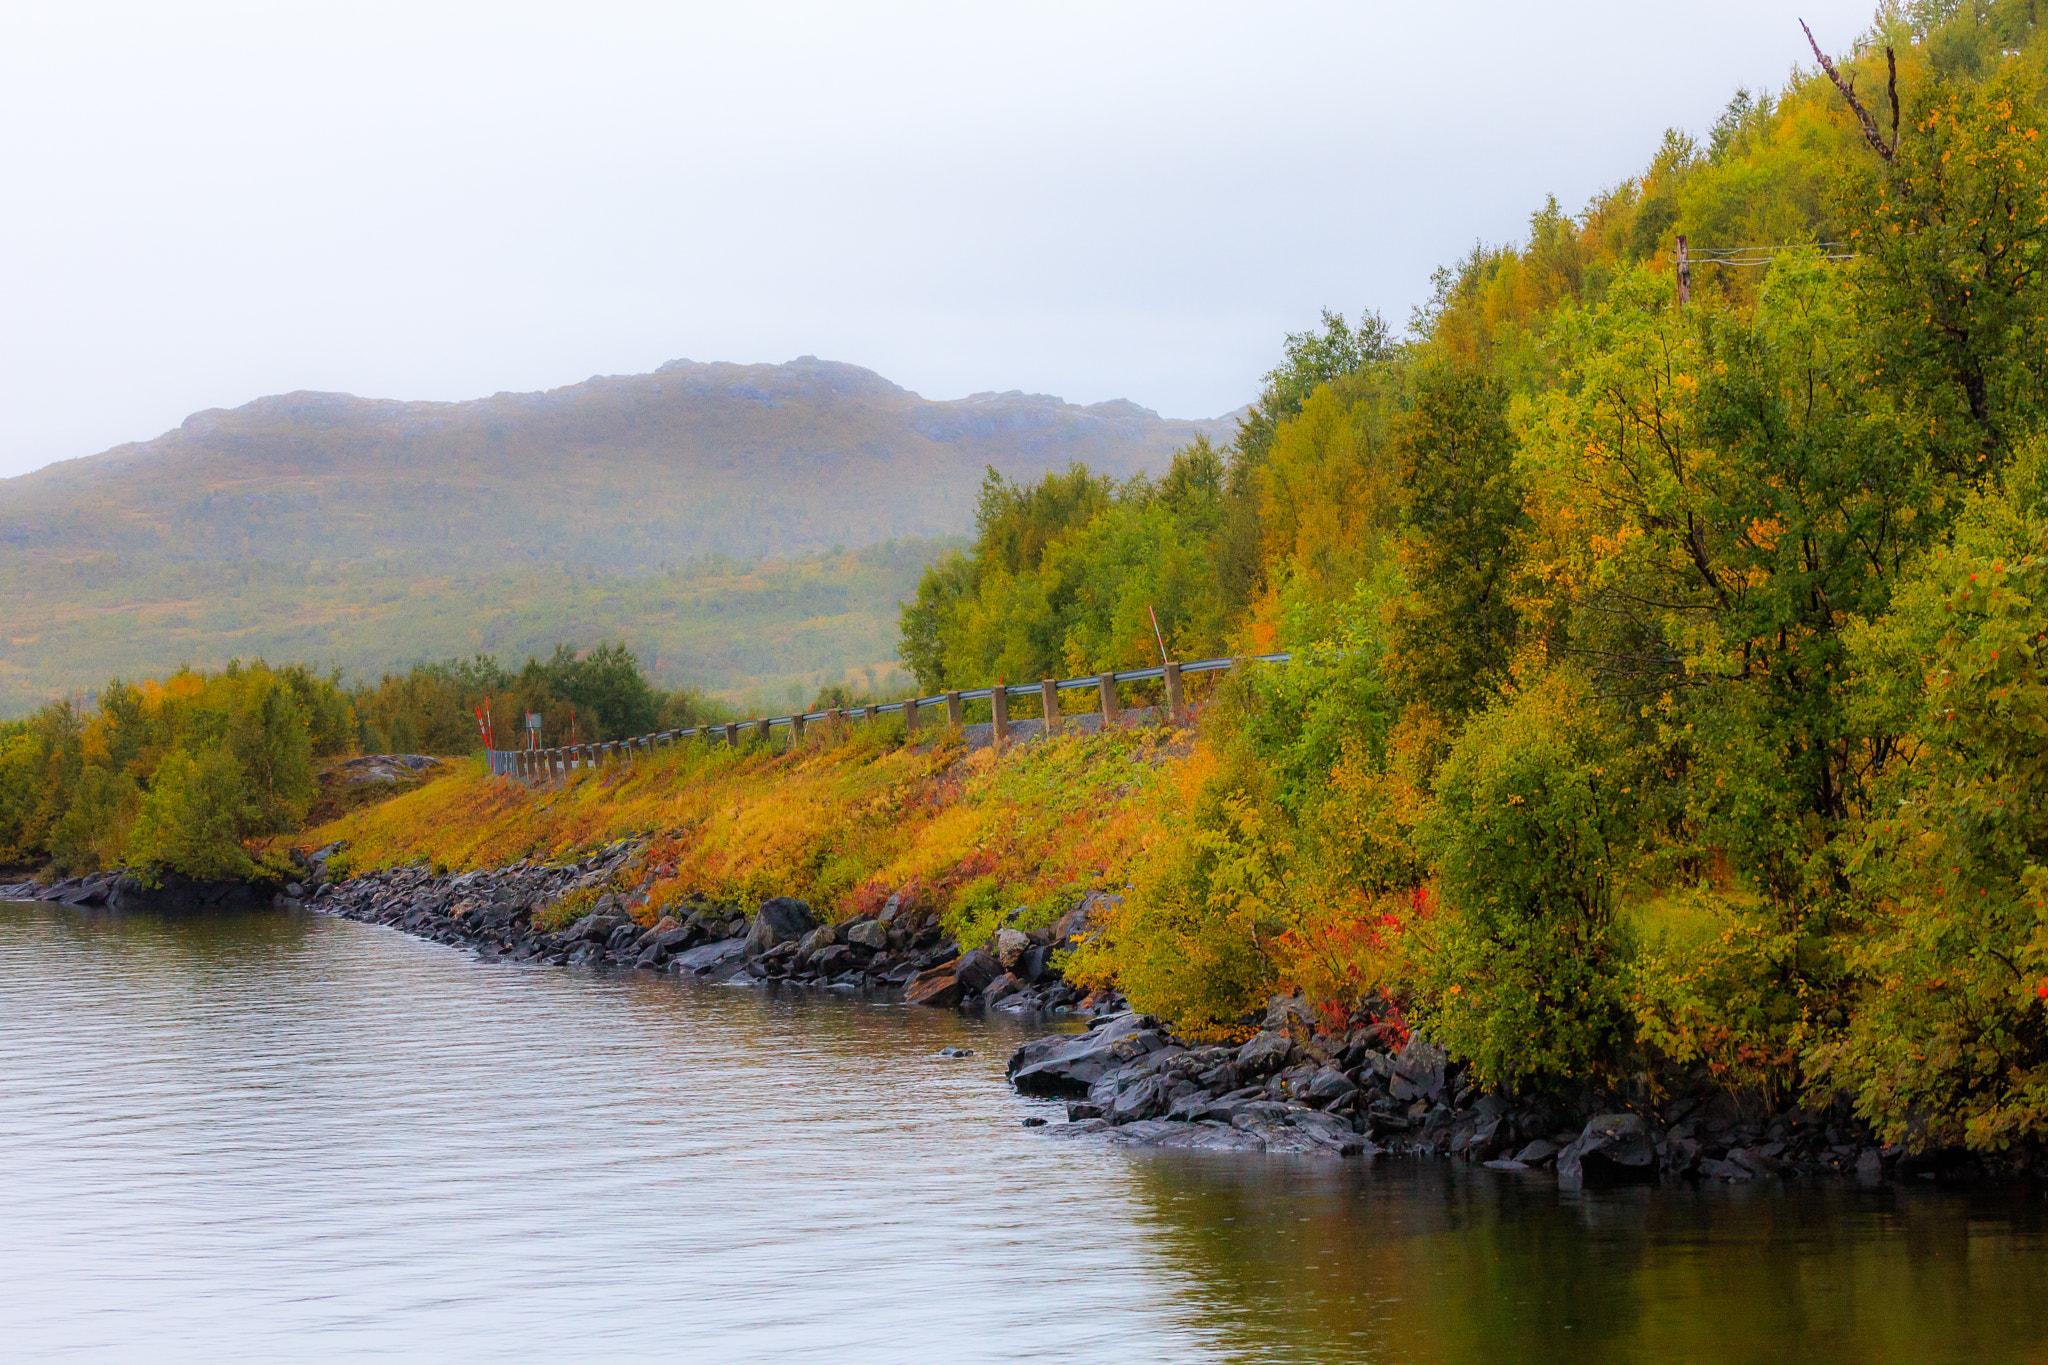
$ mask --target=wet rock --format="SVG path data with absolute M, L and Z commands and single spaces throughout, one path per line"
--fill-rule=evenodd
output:
M 1050 1125 L 1044 1130 L 1045 1136 L 1065 1139 L 1076 1139 L 1103 1133 L 1110 1131 L 1110 1124 L 1098 1117 L 1086 1117 L 1080 1120 L 1060 1125 Z
M 1659 1171 L 1654 1143 L 1641 1116 L 1629 1113 L 1600 1114 L 1588 1121 L 1580 1137 L 1558 1154 L 1559 1182 L 1568 1186 L 1643 1183 L 1654 1182 Z
M 1546 1139 L 1538 1138 L 1530 1142 L 1516 1152 L 1513 1159 L 1530 1167 L 1548 1163 L 1560 1150 L 1557 1145 Z
M 789 897 L 774 897 L 762 903 L 746 939 L 745 951 L 749 957 L 758 956 L 784 943 L 795 943 L 819 925 L 806 902 Z
M 1053 1097 L 1078 1097 L 1086 1095 L 1091 1085 L 1108 1072 L 1168 1045 L 1151 1016 L 1128 1014 L 1108 1022 L 1084 1035 L 1056 1035 L 1023 1044 L 1011 1058 L 1008 1068 L 1009 1080 L 1023 1094 Z
M 959 1004 L 966 990 L 953 964 L 947 963 L 924 971 L 912 978 L 905 987 L 904 1002 L 936 1008 L 951 1008 Z
M 972 1049 L 955 1046 L 948 1046 L 940 1049 L 936 1055 L 941 1058 L 952 1059 L 972 1058 L 975 1054 Z
M 737 968 L 744 951 L 744 940 L 737 938 L 730 938 L 698 946 L 676 955 L 670 966 L 679 973 L 702 977 L 714 975 L 724 969 Z

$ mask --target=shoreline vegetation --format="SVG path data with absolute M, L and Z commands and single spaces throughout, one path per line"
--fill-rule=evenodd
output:
M 627 894 L 635 946 L 663 921 L 790 900 L 848 934 L 907 904 L 966 960 L 1024 934 L 1072 989 L 1127 999 L 1121 1022 L 1018 1059 L 1020 1083 L 1063 1086 L 1124 1141 L 1194 1104 L 1193 1130 L 1285 1143 L 1442 1139 L 1442 1151 L 1626 1178 L 1650 1168 L 1727 1179 L 1790 1171 L 2042 1175 L 2048 1164 L 2048 394 L 2048 48 L 2026 3 L 1887 8 L 1841 66 L 1736 97 L 1705 139 L 1670 131 L 1650 164 L 1573 215 L 1547 203 L 1520 245 L 1478 249 L 1447 270 L 1401 340 L 1374 314 L 1294 335 L 1232 443 L 1190 442 L 1158 477 L 1112 478 L 1079 466 L 1030 485 L 988 475 L 971 547 L 935 560 L 902 610 L 900 654 L 924 693 L 1187 658 L 1291 652 L 1287 666 L 1246 668 L 1203 699 L 1192 733 L 1140 723 L 995 751 L 960 733 L 912 746 L 897 725 L 867 725 L 832 747 L 663 750 L 629 766 L 530 791 L 462 758 L 412 789 L 308 827 L 310 764 L 440 714 L 463 720 L 461 666 L 358 703 L 333 680 L 263 665 L 101 692 L 96 711 L 0 732 L 0 839 L 63 873 L 298 881 L 300 849 L 342 844 L 323 877 L 433 878 L 568 865 L 634 839 L 632 884 L 569 888 L 527 924 L 555 936 Z M 596 670 L 642 704 L 623 648 Z M 571 652 L 528 669 L 589 681 Z M 1875 118 L 1849 91 L 1898 92 Z M 1085 900 L 1087 924 L 1051 938 Z

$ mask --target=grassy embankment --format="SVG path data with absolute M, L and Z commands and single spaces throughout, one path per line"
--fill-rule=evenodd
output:
M 1010 748 L 970 750 L 957 734 L 907 745 L 901 724 L 881 723 L 828 747 L 815 741 L 801 750 L 676 746 L 630 766 L 534 789 L 488 776 L 480 759 L 463 762 L 421 788 L 321 825 L 301 837 L 312 846 L 343 839 L 354 871 L 422 860 L 454 870 L 503 865 L 529 858 L 556 860 L 624 836 L 649 839 L 639 873 L 654 879 L 643 915 L 649 922 L 694 891 L 735 903 L 778 894 L 798 895 L 834 919 L 877 908 L 896 890 L 945 915 L 950 930 L 977 942 L 1020 906 L 1027 926 L 1051 921 L 1086 889 L 1122 889 L 1178 777 L 1190 768 L 1188 738 L 1163 729 L 1135 727 L 1093 736 L 1070 734 Z M 565 921 L 581 905 L 563 904 L 554 914 Z

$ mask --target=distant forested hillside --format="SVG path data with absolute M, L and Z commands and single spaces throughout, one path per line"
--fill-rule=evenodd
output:
M 554 391 L 452 403 L 406 403 L 302 392 L 194 415 L 173 433 L 0 482 L 0 715 L 119 674 L 145 675 L 180 661 L 215 667 L 237 654 L 336 662 L 355 672 L 484 649 L 509 655 L 624 637 L 663 684 L 731 692 L 813 685 L 892 660 L 889 618 L 937 547 L 924 542 L 967 530 L 986 468 L 1026 478 L 1079 461 L 1115 473 L 1164 468 L 1174 447 L 1235 423 L 1171 421 L 1123 400 L 1084 407 L 1017 392 L 932 403 L 858 367 L 805 358 L 785 365 L 669 363 L 654 374 L 592 380 Z M 895 541 L 867 557 L 843 551 Z

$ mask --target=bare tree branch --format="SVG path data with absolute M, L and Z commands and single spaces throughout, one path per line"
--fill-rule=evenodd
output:
M 1867 142 L 1888 163 L 1894 159 L 1894 147 L 1886 142 L 1876 122 L 1855 95 L 1851 86 L 1841 75 L 1831 59 L 1822 52 L 1803 18 L 1799 22 L 1819 63 L 1845 99 L 1858 120 Z M 1896 121 L 1895 63 L 1893 68 L 1895 128 Z
M 1900 118 L 1900 107 L 1897 88 L 1897 75 L 1894 48 L 1888 44 L 1885 49 L 1887 58 L 1888 78 L 1887 88 L 1891 111 L 1891 141 L 1894 152 L 1898 146 Z

